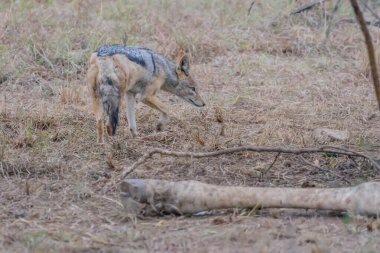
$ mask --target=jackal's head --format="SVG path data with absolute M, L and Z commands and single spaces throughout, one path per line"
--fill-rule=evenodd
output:
M 189 73 L 190 69 L 189 57 L 184 51 L 180 50 L 177 55 L 176 60 L 176 72 L 178 80 L 178 85 L 176 88 L 176 95 L 182 98 L 188 102 L 198 107 L 202 107 L 205 106 L 205 103 L 200 96 L 197 83 L 193 80 Z

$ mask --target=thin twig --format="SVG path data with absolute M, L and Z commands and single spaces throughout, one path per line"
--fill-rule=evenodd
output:
M 376 21 L 376 20 L 374 21 L 365 21 L 365 24 L 368 26 L 373 26 L 377 28 L 380 28 L 380 21 Z M 340 22 L 345 23 L 343 22 L 352 24 L 355 23 L 356 25 L 357 21 L 354 19 L 347 18 L 344 18 L 340 19 Z
M 252 1 L 248 10 L 247 15 L 248 16 L 249 16 L 252 8 L 255 2 L 256 1 Z
M 329 21 L 328 26 L 326 30 L 325 38 L 323 42 L 323 45 L 325 45 L 327 41 L 330 34 L 333 21 L 335 15 L 339 7 L 341 0 L 336 0 L 336 2 L 331 14 Z
M 377 163 L 374 159 L 367 155 L 362 153 L 351 150 L 349 150 L 354 156 L 358 156 L 362 157 L 366 159 L 373 165 L 375 169 L 380 170 L 380 164 Z M 347 151 L 348 150 L 340 147 L 330 146 L 326 146 L 328 147 L 343 151 Z
M 265 174 L 266 176 L 266 172 L 267 174 L 272 167 L 273 167 L 278 158 L 281 154 L 281 152 L 278 152 L 275 157 L 273 161 L 270 165 L 261 175 L 261 180 L 264 176 Z
M 365 1 L 361 0 L 360 0 L 361 4 L 375 17 L 379 22 L 380 20 L 380 19 L 379 15 L 370 8 Z
M 380 21 L 365 21 L 365 24 L 369 26 L 373 26 L 377 28 L 380 28 Z M 357 21 L 353 19 L 341 19 L 340 22 L 344 22 L 352 24 L 353 23 L 355 23 L 356 25 Z
M 104 199 L 116 204 L 121 207 L 123 207 L 123 204 L 120 202 L 114 199 L 104 196 L 96 194 L 94 196 Z
M 158 154 L 177 157 L 189 157 L 194 158 L 213 157 L 233 153 L 246 151 L 257 152 L 266 152 L 289 153 L 293 154 L 316 153 L 331 153 L 343 155 L 359 156 L 367 159 L 373 164 L 374 168 L 380 171 L 380 165 L 375 161 L 367 155 L 361 153 L 346 149 L 338 147 L 330 146 L 325 146 L 313 148 L 296 148 L 274 147 L 264 147 L 248 145 L 248 146 L 235 147 L 217 151 L 209 152 L 182 152 L 159 149 L 154 149 L 144 155 L 136 162 L 130 167 L 125 170 L 121 177 L 121 181 L 123 179 L 135 170 L 139 166 L 151 158 L 154 154 Z
M 304 163 L 310 166 L 320 170 L 325 171 L 331 174 L 348 183 L 351 185 L 352 185 L 352 183 L 344 177 L 340 175 L 329 169 L 323 168 L 309 161 L 301 155 L 299 156 Z
M 359 22 L 360 26 L 360 27 L 365 38 L 365 42 L 367 47 L 368 55 L 371 68 L 372 77 L 379 108 L 380 110 L 380 84 L 379 75 L 377 71 L 377 64 L 375 56 L 375 53 L 372 41 L 371 36 L 366 25 L 363 15 L 356 0 L 350 0 L 351 4 L 353 8 L 358 22 Z
M 319 1 L 309 4 L 303 6 L 292 12 L 291 11 L 291 15 L 293 15 L 301 13 L 307 11 L 311 9 L 317 5 L 322 3 L 326 1 L 327 0 L 319 0 Z
M 359 168 L 359 165 L 353 157 L 349 156 L 349 159 L 354 163 L 357 168 Z
M 8 178 L 9 176 L 8 172 L 7 171 L 6 169 L 5 171 L 5 163 L 0 160 L 0 170 L 2 174 L 3 178 Z
M 126 46 L 127 46 L 128 39 L 128 35 L 125 31 L 124 34 L 124 35 L 122 39 L 123 41 L 123 45 Z

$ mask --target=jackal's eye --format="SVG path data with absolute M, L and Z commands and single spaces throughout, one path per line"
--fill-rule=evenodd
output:
M 191 90 L 195 92 L 196 90 L 196 88 L 194 87 L 190 87 Z

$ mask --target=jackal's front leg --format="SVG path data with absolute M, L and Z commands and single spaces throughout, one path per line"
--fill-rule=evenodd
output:
M 147 105 L 151 107 L 160 111 L 161 113 L 159 120 L 159 122 L 157 125 L 157 130 L 160 131 L 164 129 L 169 120 L 168 117 L 169 114 L 167 109 L 164 103 L 163 103 L 155 96 L 148 96 L 150 97 L 146 97 L 141 101 Z
M 127 116 L 129 128 L 131 132 L 133 137 L 135 137 L 138 135 L 136 123 L 135 110 L 135 94 L 128 92 L 126 94 L 126 104 Z

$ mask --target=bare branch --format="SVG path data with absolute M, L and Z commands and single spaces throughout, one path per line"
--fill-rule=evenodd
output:
M 353 8 L 358 22 L 365 38 L 365 42 L 367 47 L 368 55 L 371 68 L 372 77 L 379 108 L 380 110 L 380 84 L 379 75 L 377 71 L 377 64 L 375 56 L 375 53 L 372 41 L 371 36 L 366 25 L 366 21 L 365 21 L 362 13 L 356 0 L 350 0 L 351 4 Z
M 265 152 L 288 153 L 294 154 L 317 153 L 331 153 L 343 155 L 353 156 L 357 156 L 365 158 L 371 162 L 375 169 L 380 171 L 380 165 L 370 157 L 368 155 L 364 154 L 354 151 L 338 147 L 330 146 L 325 146 L 313 148 L 296 148 L 274 147 L 264 147 L 248 145 L 248 146 L 235 147 L 217 151 L 211 152 L 182 152 L 159 149 L 155 149 L 149 152 L 144 155 L 136 162 L 129 168 L 125 170 L 121 177 L 123 179 L 135 170 L 139 166 L 144 163 L 149 159 L 155 154 L 159 154 L 168 156 L 181 157 L 201 158 L 206 157 L 213 157 L 228 154 L 246 151 L 257 152 Z

